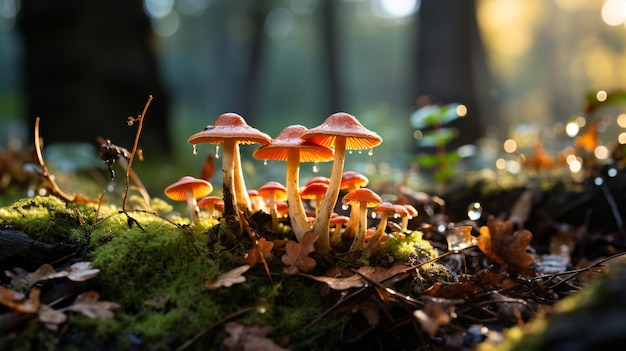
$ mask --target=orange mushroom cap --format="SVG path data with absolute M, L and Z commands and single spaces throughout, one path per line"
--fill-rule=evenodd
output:
M 342 174 L 340 189 L 349 189 L 353 190 L 357 188 L 363 187 L 367 185 L 369 181 L 367 177 L 355 171 L 347 171 Z
M 190 136 L 188 140 L 188 144 L 197 144 L 201 143 L 220 144 L 225 139 L 233 139 L 243 144 L 249 144 L 253 143 L 268 144 L 271 140 L 270 136 L 248 125 L 242 116 L 235 113 L 224 113 L 218 117 L 214 123 L 208 126 L 201 131 Z
M 383 202 L 378 205 L 372 209 L 373 212 L 379 214 L 383 214 L 392 215 L 396 213 L 396 210 L 395 205 L 389 202 Z
M 212 185 L 208 181 L 190 176 L 184 176 L 174 183 L 170 185 L 166 188 L 164 192 L 167 197 L 175 201 L 185 201 L 187 191 L 190 191 L 196 199 L 209 195 L 213 189 Z
M 320 125 L 305 132 L 301 136 L 302 139 L 308 140 L 327 147 L 334 147 L 336 137 L 346 137 L 346 149 L 351 150 L 359 150 L 371 148 L 377 146 L 382 142 L 382 138 L 376 133 L 367 129 L 353 116 L 344 112 L 338 112 L 331 115 Z
M 360 206 L 362 202 L 368 207 L 374 207 L 379 205 L 383 202 L 380 196 L 368 188 L 360 188 L 348 193 L 343 197 L 342 202 L 345 204 L 356 205 Z
M 305 199 L 314 199 L 318 196 L 324 195 L 328 187 L 328 184 L 324 183 L 323 183 L 316 182 L 305 185 L 300 191 L 300 196 Z
M 253 157 L 264 160 L 270 159 L 273 160 L 287 161 L 290 149 L 298 148 L 300 156 L 300 162 L 324 162 L 332 160 L 334 156 L 333 150 L 325 146 L 320 145 L 314 142 L 301 139 L 301 134 L 309 129 L 301 125 L 293 125 L 287 127 L 274 139 L 268 144 L 261 146 L 254 151 Z
M 306 185 L 313 183 L 321 183 L 330 184 L 330 178 L 323 176 L 314 176 L 307 181 Z
M 219 196 L 205 196 L 197 200 L 197 206 L 200 208 L 208 208 L 212 206 L 214 207 L 217 202 L 222 201 L 223 201 L 221 197 Z
M 274 181 L 269 181 L 259 188 L 257 190 L 258 194 L 264 198 L 268 198 L 272 192 L 274 194 L 275 198 L 275 202 L 287 200 L 287 189 L 283 185 L 278 182 Z

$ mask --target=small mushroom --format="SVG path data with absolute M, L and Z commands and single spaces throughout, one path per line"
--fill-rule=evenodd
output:
M 286 175 L 287 200 L 289 207 L 289 214 L 291 225 L 297 240 L 300 241 L 306 232 L 310 231 L 310 224 L 308 221 L 299 192 L 299 170 L 301 162 L 312 162 L 329 161 L 333 159 L 333 151 L 329 148 L 310 141 L 305 141 L 299 137 L 308 129 L 300 125 L 292 125 L 283 129 L 279 135 L 268 144 L 257 148 L 253 154 L 254 158 L 266 160 L 279 160 L 287 162 Z
M 369 183 L 369 179 L 364 175 L 358 172 L 354 171 L 345 171 L 342 175 L 340 187 L 340 190 L 346 190 L 346 192 L 350 192 L 359 188 L 364 187 Z M 351 207 L 350 220 L 347 224 L 344 233 L 345 236 L 349 237 L 353 237 L 358 225 L 357 219 L 358 217 L 356 213 L 357 210 L 356 207 Z
M 413 218 L 418 216 L 418 210 L 413 206 L 409 204 L 404 204 L 402 205 L 398 205 L 404 207 L 407 212 L 407 213 L 406 217 L 401 215 L 402 226 L 401 224 L 401 231 L 404 233 L 408 231 L 408 226 L 409 220 Z
M 383 202 L 372 209 L 372 213 L 380 214 L 381 216 L 379 223 L 375 231 L 363 251 L 362 256 L 363 259 L 368 259 L 378 248 L 379 243 L 382 236 L 385 231 L 388 221 L 388 217 L 395 215 L 396 211 L 395 205 L 389 202 Z
M 287 189 L 281 184 L 274 181 L 270 181 L 257 189 L 259 195 L 268 200 L 268 206 L 272 220 L 272 226 L 271 230 L 276 233 L 278 229 L 278 221 L 277 204 L 279 201 L 283 201 L 287 199 Z
M 199 209 L 197 205 L 197 199 L 201 198 L 210 194 L 213 189 L 212 185 L 208 181 L 190 176 L 184 176 L 177 181 L 166 188 L 164 192 L 167 197 L 175 201 L 186 201 L 192 223 L 196 224 L 199 220 Z
M 245 212 L 249 211 L 250 205 L 250 200 L 248 196 L 240 161 L 239 144 L 246 144 L 255 143 L 266 144 L 270 142 L 271 138 L 266 134 L 248 125 L 242 117 L 235 113 L 226 113 L 219 116 L 213 124 L 208 126 L 203 130 L 190 136 L 188 140 L 189 144 L 195 145 L 203 143 L 222 145 L 222 163 L 225 210 L 225 215 L 239 217 L 237 209 Z
M 340 245 L 342 241 L 342 230 L 344 225 L 348 223 L 350 217 L 341 215 L 336 215 L 331 217 L 331 221 L 330 221 L 334 228 L 331 231 L 331 247 L 335 245 L 335 247 Z
M 367 208 L 377 206 L 383 202 L 379 195 L 367 188 L 360 188 L 348 193 L 343 197 L 342 201 L 344 204 L 348 204 L 352 206 L 358 206 L 359 211 L 358 214 L 359 225 L 355 235 L 354 240 L 350 248 L 350 252 L 359 251 L 362 249 L 365 241 L 365 235 L 367 228 Z
M 208 195 L 210 196 L 205 196 L 197 200 L 197 206 L 201 209 L 206 209 L 207 216 L 209 219 L 218 217 L 216 214 L 215 206 L 219 201 L 223 201 L 221 197 L 219 196 L 214 196 Z
M 320 210 L 314 223 L 313 231 L 320 236 L 316 243 L 317 247 L 323 254 L 330 250 L 329 234 L 330 228 L 330 218 L 338 198 L 345 159 L 345 154 L 346 150 L 360 150 L 373 148 L 381 143 L 382 139 L 378 134 L 363 127 L 359 121 L 353 116 L 344 112 L 338 112 L 331 115 L 320 125 L 305 132 L 301 136 L 302 139 L 311 141 L 327 147 L 334 148 L 334 154 L 333 165 L 331 171 L 330 184 L 324 197 L 320 205 Z
M 309 183 L 303 187 L 300 191 L 300 195 L 302 199 L 313 199 L 315 204 L 315 217 L 319 212 L 319 207 L 325 193 L 328 187 L 328 183 L 315 182 Z

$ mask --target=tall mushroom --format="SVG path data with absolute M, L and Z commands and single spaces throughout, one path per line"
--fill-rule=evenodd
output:
M 306 141 L 300 138 L 301 134 L 307 131 L 307 128 L 301 125 L 293 125 L 287 127 L 274 139 L 268 144 L 261 146 L 254 151 L 253 157 L 264 160 L 276 160 L 287 161 L 286 175 L 287 200 L 289 208 L 289 214 L 291 225 L 297 240 L 300 241 L 306 232 L 310 231 L 310 226 L 302 202 L 299 192 L 299 170 L 301 162 L 311 162 L 330 161 L 333 157 L 333 152 L 330 148 L 323 146 L 311 141 Z
M 363 251 L 362 256 L 363 259 L 369 259 L 373 253 L 377 250 L 382 236 L 386 229 L 388 221 L 389 216 L 395 215 L 397 210 L 394 204 L 387 202 L 382 202 L 382 203 L 373 208 L 372 212 L 376 214 L 380 214 L 381 216 L 379 223 L 373 235 Z
M 313 231 L 320 236 L 316 243 L 319 250 L 324 253 L 330 251 L 329 233 L 330 229 L 330 218 L 338 198 L 345 159 L 345 154 L 346 150 L 360 150 L 373 148 L 381 143 L 382 139 L 378 134 L 363 127 L 359 121 L 353 116 L 344 112 L 339 112 L 331 115 L 320 125 L 305 132 L 301 136 L 302 139 L 309 140 L 321 145 L 333 148 L 335 153 L 331 171 L 330 184 L 324 197 L 320 205 L 320 210 L 314 223 Z
M 362 249 L 365 241 L 365 235 L 367 227 L 367 208 L 377 206 L 381 204 L 382 200 L 379 195 L 367 188 L 360 188 L 348 193 L 343 197 L 342 201 L 344 204 L 348 204 L 352 206 L 358 206 L 359 211 L 358 214 L 359 225 L 357 231 L 356 231 L 354 240 L 350 248 L 350 252 L 358 251 Z
M 201 131 L 190 136 L 188 140 L 188 144 L 196 145 L 202 143 L 208 143 L 218 145 L 222 144 L 222 155 L 223 189 L 225 206 L 224 215 L 238 217 L 237 209 L 245 212 L 249 211 L 250 205 L 250 200 L 245 187 L 245 183 L 241 166 L 239 150 L 239 144 L 261 143 L 262 145 L 270 143 L 271 139 L 268 135 L 248 125 L 242 117 L 235 113 L 224 113 L 217 118 L 214 124 L 208 126 Z
M 184 176 L 174 183 L 168 186 L 164 191 L 165 195 L 169 198 L 175 201 L 186 201 L 191 220 L 195 225 L 199 220 L 199 209 L 197 205 L 197 199 L 201 198 L 210 194 L 213 189 L 212 185 L 207 181 L 202 179 L 198 179 L 190 176 Z

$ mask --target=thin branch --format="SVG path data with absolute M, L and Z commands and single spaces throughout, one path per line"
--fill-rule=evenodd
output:
M 141 132 L 143 124 L 144 119 L 148 108 L 153 98 L 151 94 L 148 99 L 140 116 L 135 119 L 130 116 L 128 120 L 128 124 L 131 125 L 135 122 L 139 122 L 132 150 L 128 161 L 128 165 L 125 178 L 125 186 L 126 184 L 122 205 L 122 210 L 126 212 L 126 202 L 130 186 L 130 181 L 132 164 L 138 148 L 139 139 Z

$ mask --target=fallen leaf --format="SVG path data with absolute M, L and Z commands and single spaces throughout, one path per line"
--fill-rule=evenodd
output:
M 230 334 L 223 342 L 224 346 L 230 351 L 286 351 L 286 349 L 275 343 L 275 341 L 266 337 L 270 330 L 270 326 L 257 325 L 245 326 L 235 322 L 231 322 L 226 325 L 225 330 Z
M 67 316 L 61 311 L 56 310 L 46 305 L 41 305 L 40 310 L 39 308 L 38 318 L 41 322 L 45 324 L 48 329 L 55 331 L 58 329 L 58 325 L 63 324 L 67 320 Z
M 346 290 L 352 288 L 359 288 L 364 286 L 365 284 L 361 276 L 355 274 L 350 276 L 344 277 L 337 277 L 319 276 L 305 275 L 305 276 L 317 281 L 325 283 L 331 288 L 335 290 Z
M 513 222 L 510 220 L 502 221 L 490 216 L 487 220 L 487 225 L 480 228 L 480 234 L 477 239 L 476 244 L 483 253 L 505 268 L 508 273 L 518 273 L 526 270 L 533 262 L 533 258 L 525 251 L 532 239 L 532 233 L 527 230 L 521 230 L 513 233 Z
M 260 252 L 262 252 L 264 259 L 271 260 L 273 256 L 272 250 L 274 246 L 274 242 L 269 242 L 264 238 L 260 238 L 255 246 L 247 252 L 246 257 L 246 262 L 251 268 L 262 261 Z
M 93 268 L 91 262 L 77 262 L 71 266 L 66 270 L 67 274 L 67 278 L 73 281 L 82 282 L 97 276 L 100 271 L 101 270 Z
M 12 278 L 12 287 L 19 287 L 19 289 L 28 290 L 37 283 L 43 281 L 66 276 L 68 272 L 58 272 L 48 263 L 42 265 L 34 272 L 30 272 L 18 267 L 14 268 L 13 272 L 9 271 L 4 271 L 8 278 Z
M 33 313 L 37 312 L 40 306 L 39 295 L 40 297 L 40 288 L 35 288 L 31 289 L 27 298 L 25 294 L 0 286 L 0 303 L 16 311 L 23 313 Z
M 97 318 L 101 319 L 114 317 L 112 310 L 120 307 L 120 305 L 114 302 L 104 301 L 98 301 L 100 294 L 94 291 L 88 291 L 78 296 L 72 305 L 68 306 L 67 309 L 72 311 L 79 312 L 90 318 Z
M 305 233 L 300 242 L 290 241 L 286 243 L 285 250 L 285 254 L 281 255 L 281 260 L 285 265 L 298 268 L 299 271 L 306 272 L 312 269 L 316 266 L 316 261 L 307 255 L 315 250 L 314 244 L 320 236 L 312 232 Z
M 218 276 L 215 281 L 209 280 L 206 281 L 206 285 L 208 289 L 216 289 L 220 287 L 229 287 L 235 284 L 246 282 L 246 278 L 242 274 L 249 270 L 250 265 L 243 265 L 222 274 Z

